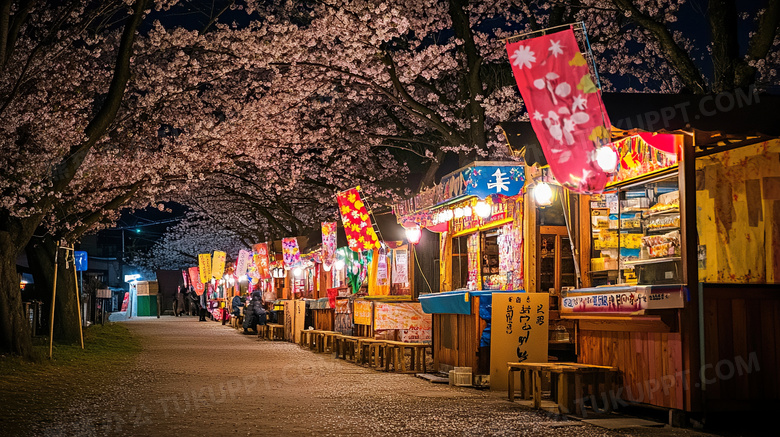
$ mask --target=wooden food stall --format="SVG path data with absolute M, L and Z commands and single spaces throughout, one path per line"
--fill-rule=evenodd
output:
M 423 311 L 432 315 L 434 368 L 446 372 L 457 367 L 470 367 L 478 385 L 487 383 L 490 370 L 490 303 L 494 292 L 523 290 L 523 237 L 523 200 L 524 168 L 513 162 L 476 162 L 442 178 L 441 183 L 393 207 L 398 223 L 408 228 L 420 227 L 439 233 L 439 292 L 419 296 Z

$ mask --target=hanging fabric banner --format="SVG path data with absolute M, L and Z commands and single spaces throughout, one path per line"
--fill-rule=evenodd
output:
M 200 275 L 199 271 L 199 267 L 191 267 L 188 269 L 190 284 L 196 292 L 196 294 L 201 295 L 204 290 L 204 286 L 199 277 Z
M 214 278 L 218 280 L 222 278 L 224 273 L 225 267 L 226 253 L 221 251 L 215 251 L 213 255 L 212 268 L 212 274 Z
M 533 127 L 552 172 L 559 183 L 575 192 L 584 193 L 599 193 L 603 191 L 607 181 L 607 175 L 596 162 L 596 148 L 610 142 L 610 123 L 602 102 L 600 91 L 592 80 L 586 59 L 582 56 L 572 28 L 562 31 L 506 45 L 513 72 Z
M 298 248 L 297 238 L 293 237 L 291 238 L 283 238 L 282 244 L 283 250 L 283 257 L 284 263 L 286 268 L 291 268 L 301 262 L 300 255 L 299 246 Z
M 264 279 L 270 279 L 269 263 L 269 259 L 268 248 L 267 243 L 258 243 L 253 246 L 254 257 L 255 265 L 259 278 Z
M 408 255 L 406 250 L 394 250 L 394 264 L 392 270 L 392 284 L 405 284 L 409 282 L 408 272 L 407 265 Z
M 337 194 L 337 198 L 348 244 L 350 249 L 357 252 L 367 250 L 372 250 L 380 246 L 377 236 L 374 230 L 366 207 L 361 198 L 357 187 Z
M 250 252 L 245 250 L 240 250 L 238 256 L 236 268 L 236 273 L 239 277 L 243 276 L 247 274 L 248 266 L 249 264 Z
M 183 280 L 183 285 L 185 289 L 189 286 L 188 270 L 182 270 Z
M 199 274 L 201 283 L 205 283 L 209 282 L 212 276 L 211 269 L 212 271 L 211 260 L 211 254 L 199 254 Z
M 322 250 L 321 259 L 324 271 L 329 271 L 335 259 L 335 254 L 337 243 L 337 235 L 336 230 L 337 226 L 336 222 L 322 222 Z

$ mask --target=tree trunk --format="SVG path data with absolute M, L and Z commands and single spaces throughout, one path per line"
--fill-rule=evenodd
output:
M 8 232 L 0 232 L 0 350 L 9 352 L 29 358 L 32 356 L 32 346 L 30 325 L 24 313 L 19 285 L 20 280 L 16 268 L 17 248 Z
M 60 250 L 58 261 L 57 289 L 55 305 L 54 332 L 54 338 L 59 342 L 72 344 L 80 341 L 79 323 L 80 323 L 78 304 L 76 300 L 76 286 L 73 272 L 74 266 L 68 262 L 69 255 L 66 251 Z M 50 295 L 53 284 L 53 271 L 54 256 L 58 246 L 52 237 L 48 235 L 41 241 L 31 241 L 26 247 L 26 253 L 34 278 L 36 287 L 42 287 Z

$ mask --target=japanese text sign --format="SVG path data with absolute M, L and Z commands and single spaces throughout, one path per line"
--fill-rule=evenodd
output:
M 507 390 L 507 362 L 547 363 L 548 357 L 548 341 L 549 293 L 493 293 L 492 297 L 491 330 L 491 378 L 491 390 Z
M 211 272 L 212 268 L 211 263 L 211 254 L 198 254 L 199 264 L 199 270 L 200 282 L 205 284 L 210 281 L 212 275 Z
M 221 279 L 223 276 L 225 268 L 226 253 L 221 251 L 215 251 L 213 255 L 212 268 L 212 275 L 217 279 Z

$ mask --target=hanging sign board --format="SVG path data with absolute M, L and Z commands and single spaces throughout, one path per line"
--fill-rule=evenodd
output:
M 490 365 L 490 384 L 492 390 L 507 390 L 508 377 L 507 363 L 512 362 L 543 363 L 548 362 L 548 339 L 549 293 L 493 293 L 492 297 Z
M 408 258 L 406 250 L 396 250 L 392 252 L 395 254 L 394 259 L 395 264 L 392 269 L 392 284 L 405 284 L 409 282 L 408 273 Z

